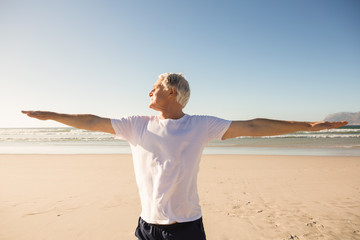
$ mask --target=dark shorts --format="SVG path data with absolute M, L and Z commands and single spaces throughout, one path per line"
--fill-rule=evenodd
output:
M 202 220 L 202 218 L 191 222 L 177 223 L 169 225 L 163 225 L 149 224 L 139 217 L 138 226 L 135 233 L 136 237 L 140 240 L 206 240 L 206 238 Z

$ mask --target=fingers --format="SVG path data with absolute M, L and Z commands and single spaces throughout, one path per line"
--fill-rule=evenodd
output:
M 30 115 L 33 111 L 26 111 L 22 110 L 21 112 L 24 114 L 28 115 L 29 117 Z
M 41 120 L 48 120 L 50 116 L 50 112 L 38 111 L 24 111 L 23 109 L 22 113 L 27 115 L 27 116 Z
M 329 125 L 329 129 L 334 128 L 338 128 L 346 125 L 349 123 L 346 121 L 342 121 L 340 122 L 327 122 Z
M 341 127 L 347 125 L 348 123 L 347 121 L 337 122 L 332 122 L 323 121 L 319 122 L 315 122 L 311 123 L 312 126 L 310 131 L 318 131 L 328 129 L 333 129 Z
M 341 127 L 346 125 L 349 123 L 347 121 L 343 121 L 341 122 L 336 122 L 337 127 Z
M 21 111 L 22 113 L 28 115 L 30 117 L 34 117 L 38 111 L 23 111 L 25 110 Z

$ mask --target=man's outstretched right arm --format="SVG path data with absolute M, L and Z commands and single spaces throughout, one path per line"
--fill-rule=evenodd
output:
M 104 118 L 89 114 L 65 114 L 53 112 L 43 111 L 23 111 L 21 112 L 27 115 L 27 116 L 41 120 L 53 120 L 72 127 L 82 129 L 93 131 L 99 131 L 108 133 L 115 134 L 114 130 L 112 126 L 110 118 Z

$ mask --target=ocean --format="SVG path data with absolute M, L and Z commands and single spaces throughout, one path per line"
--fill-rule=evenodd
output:
M 338 129 L 319 131 L 321 132 L 299 132 L 285 135 L 266 137 L 243 137 L 221 141 L 216 141 L 210 142 L 204 150 L 204 154 L 233 154 L 266 155 L 299 155 L 322 156 L 360 156 L 360 126 L 346 126 Z M 0 154 L 127 154 L 131 153 L 129 144 L 125 141 L 113 139 L 113 135 L 100 132 L 94 132 L 70 128 L 0 128 Z

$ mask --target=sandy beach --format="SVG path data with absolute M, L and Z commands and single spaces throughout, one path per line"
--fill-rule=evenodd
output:
M 206 233 L 209 240 L 269 239 L 360 239 L 360 157 L 263 156 L 257 155 L 204 155 L 201 162 L 198 184 Z M 97 240 L 135 240 L 134 232 L 141 209 L 130 155 L 15 155 L 0 155 L 0 240 L 62 240 L 66 239 Z

